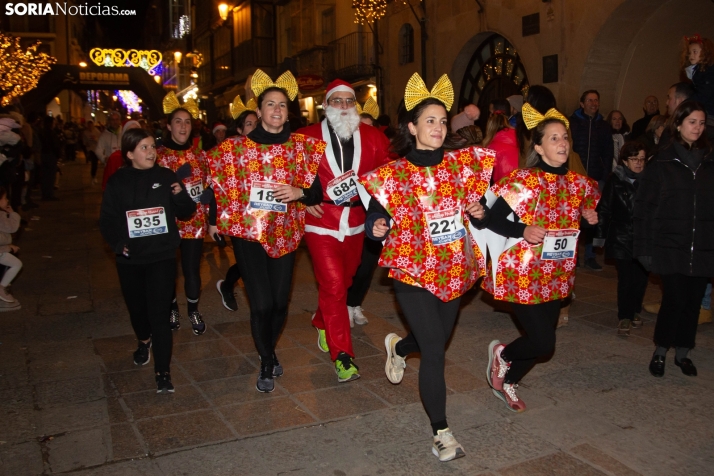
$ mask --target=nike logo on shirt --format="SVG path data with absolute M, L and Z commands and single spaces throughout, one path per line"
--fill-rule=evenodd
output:
M 160 187 L 162 185 L 159 183 L 154 183 L 152 187 L 152 189 L 156 189 Z

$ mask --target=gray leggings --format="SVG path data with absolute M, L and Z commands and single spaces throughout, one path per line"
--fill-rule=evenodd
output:
M 8 268 L 0 281 L 0 286 L 6 287 L 9 286 L 21 269 L 22 267 L 22 262 L 14 255 L 8 252 L 0 253 L 0 265 L 7 266 Z

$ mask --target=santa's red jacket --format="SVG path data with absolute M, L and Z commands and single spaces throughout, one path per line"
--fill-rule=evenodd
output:
M 366 208 L 369 196 L 361 185 L 356 182 L 359 177 L 371 171 L 390 161 L 389 150 L 389 141 L 383 133 L 375 127 L 365 124 L 361 124 L 353 136 L 354 142 L 354 155 L 352 169 L 355 173 L 354 179 L 360 193 L 349 201 L 354 205 L 349 207 L 333 205 L 334 192 L 330 198 L 330 189 L 335 187 L 327 187 L 335 178 L 345 174 L 340 172 L 339 159 L 335 157 L 331 137 L 328 131 L 327 119 L 320 122 L 301 129 L 296 132 L 322 140 L 327 143 L 325 155 L 318 168 L 318 174 L 323 191 L 323 216 L 319 219 L 307 213 L 305 224 L 305 232 L 331 236 L 343 242 L 345 236 L 355 235 L 364 231 L 364 224 L 366 215 L 365 208 L 356 203 L 362 198 Z

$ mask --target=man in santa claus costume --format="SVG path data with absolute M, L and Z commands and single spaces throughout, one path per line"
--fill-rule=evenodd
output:
M 355 356 L 352 345 L 347 303 L 347 291 L 360 262 L 364 236 L 365 209 L 361 200 L 368 202 L 369 197 L 358 181 L 358 177 L 388 162 L 389 158 L 389 140 L 376 127 L 362 124 L 355 106 L 355 92 L 349 83 L 338 79 L 328 84 L 323 107 L 327 118 L 320 123 L 309 126 L 297 132 L 323 140 L 327 143 L 325 157 L 318 168 L 318 176 L 311 188 L 322 187 L 322 204 L 309 207 L 306 218 L 305 237 L 311 256 L 318 287 L 318 307 L 312 321 L 318 332 L 318 346 L 322 352 L 330 352 L 339 383 L 359 379 L 359 371 L 353 360 Z

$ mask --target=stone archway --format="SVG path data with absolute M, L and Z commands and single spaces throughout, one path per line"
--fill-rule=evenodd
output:
M 706 37 L 714 38 L 714 4 L 709 0 L 692 0 L 686 3 L 686 8 L 682 8 L 682 2 L 677 0 L 625 0 L 611 13 L 593 40 L 584 65 L 579 84 L 579 91 L 596 88 L 601 94 L 601 112 L 605 114 L 613 109 L 621 109 L 630 123 L 640 117 L 642 103 L 646 95 L 656 95 L 659 99 L 661 113 L 667 112 L 664 102 L 668 87 L 679 80 L 679 55 L 682 37 L 696 32 Z
M 141 98 L 151 120 L 157 120 L 163 117 L 162 100 L 166 93 L 162 86 L 156 83 L 151 75 L 141 68 L 123 67 L 92 67 L 82 68 L 78 66 L 64 65 L 54 65 L 51 70 L 44 74 L 40 79 L 36 88 L 30 91 L 21 97 L 21 102 L 26 113 L 34 111 L 44 115 L 45 105 L 53 99 L 61 91 L 67 89 L 78 91 L 83 90 L 93 90 L 116 89 L 131 90 Z

